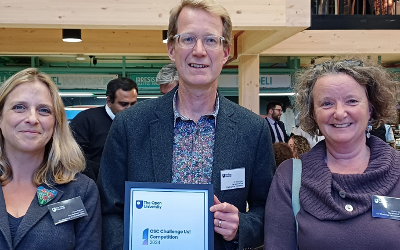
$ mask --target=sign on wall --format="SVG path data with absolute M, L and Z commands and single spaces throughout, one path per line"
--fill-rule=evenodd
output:
M 118 74 L 49 74 L 53 81 L 55 82 L 59 89 L 80 89 L 84 88 L 89 89 L 105 89 L 109 81 L 113 79 L 118 78 Z M 260 75 L 260 89 L 271 88 L 289 88 L 291 85 L 291 75 L 288 74 L 284 75 Z M 132 74 L 128 76 L 138 84 L 138 87 L 153 88 L 159 88 L 156 82 L 156 74 Z M 218 86 L 224 88 L 238 88 L 239 82 L 237 74 L 224 74 L 219 76 L 218 81 Z M 0 73 L 0 83 L 2 83 L 12 75 L 11 73 Z
M 260 88 L 287 88 L 291 87 L 291 75 L 287 74 L 289 75 L 260 75 Z
M 130 75 L 129 78 L 133 80 L 137 83 L 138 87 L 154 87 L 159 88 L 158 84 L 156 82 L 156 78 L 157 74 L 140 74 L 136 75 Z
M 100 74 L 102 75 L 96 74 L 49 74 L 53 81 L 59 89 L 74 89 L 78 88 L 93 89 L 106 89 L 108 83 L 113 79 L 119 78 L 117 74 Z
M 106 89 L 108 82 L 119 77 L 117 74 L 49 74 L 52 80 L 57 86 L 60 89 L 83 89 L 81 88 L 88 89 Z M 0 83 L 3 83 L 14 74 L 8 73 L 2 73 L 0 76 Z
M 260 75 L 260 88 L 289 88 L 291 85 L 291 75 L 287 74 L 288 75 Z M 139 87 L 158 87 L 156 80 L 156 74 L 133 74 L 128 76 L 137 83 Z M 239 84 L 238 75 L 236 74 L 224 74 L 219 76 L 218 81 L 218 87 L 229 88 L 238 88 Z

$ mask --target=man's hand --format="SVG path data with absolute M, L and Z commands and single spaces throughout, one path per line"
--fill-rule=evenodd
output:
M 218 198 L 214 194 L 214 206 L 210 207 L 210 211 L 214 213 L 214 232 L 221 234 L 226 241 L 232 241 L 236 236 L 238 230 L 239 222 L 239 210 L 233 205 L 225 202 L 221 203 Z

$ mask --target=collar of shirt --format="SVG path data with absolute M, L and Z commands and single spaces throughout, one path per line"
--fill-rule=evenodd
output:
M 266 119 L 267 117 L 268 122 L 272 125 L 274 125 L 276 121 L 272 119 L 267 116 Z
M 176 107 L 177 101 L 177 94 L 178 92 L 179 86 L 178 89 L 175 91 L 173 99 L 173 103 L 174 121 L 174 127 L 175 127 L 177 119 L 179 118 L 182 120 L 186 120 L 184 121 L 190 120 L 190 119 L 180 114 Z M 214 111 L 210 114 L 206 114 L 202 116 L 214 116 L 215 125 L 216 127 L 216 121 L 217 115 L 219 111 L 219 95 L 217 91 L 217 94 L 215 106 Z
M 106 103 L 105 108 L 106 112 L 113 121 L 115 117 L 115 115 L 112 111 L 108 106 Z

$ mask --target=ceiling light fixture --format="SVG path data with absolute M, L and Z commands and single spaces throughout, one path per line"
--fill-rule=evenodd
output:
M 59 95 L 63 97 L 76 97 L 89 96 L 93 96 L 93 93 L 76 92 L 59 92 Z
M 154 99 L 159 97 L 162 95 L 145 95 L 141 96 L 137 96 L 138 99 Z
M 296 94 L 292 92 L 282 92 L 280 93 L 259 93 L 259 96 L 292 96 Z
M 80 42 L 82 41 L 81 36 L 81 29 L 63 29 L 62 32 L 62 40 L 65 42 Z
M 163 43 L 167 43 L 168 42 L 167 31 L 168 30 L 163 30 L 162 33 L 162 39 Z
M 86 59 L 83 54 L 78 54 L 76 58 L 77 60 L 82 61 Z

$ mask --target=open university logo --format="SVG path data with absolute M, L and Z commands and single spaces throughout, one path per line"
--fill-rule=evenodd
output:
M 233 176 L 229 173 L 225 174 L 222 174 L 223 179 L 224 178 L 227 177 L 231 177 Z
M 148 245 L 148 235 L 149 229 L 148 228 L 144 230 L 143 233 L 143 241 L 142 245 Z
M 143 200 L 136 200 L 136 205 L 137 209 L 139 209 L 143 208 Z

